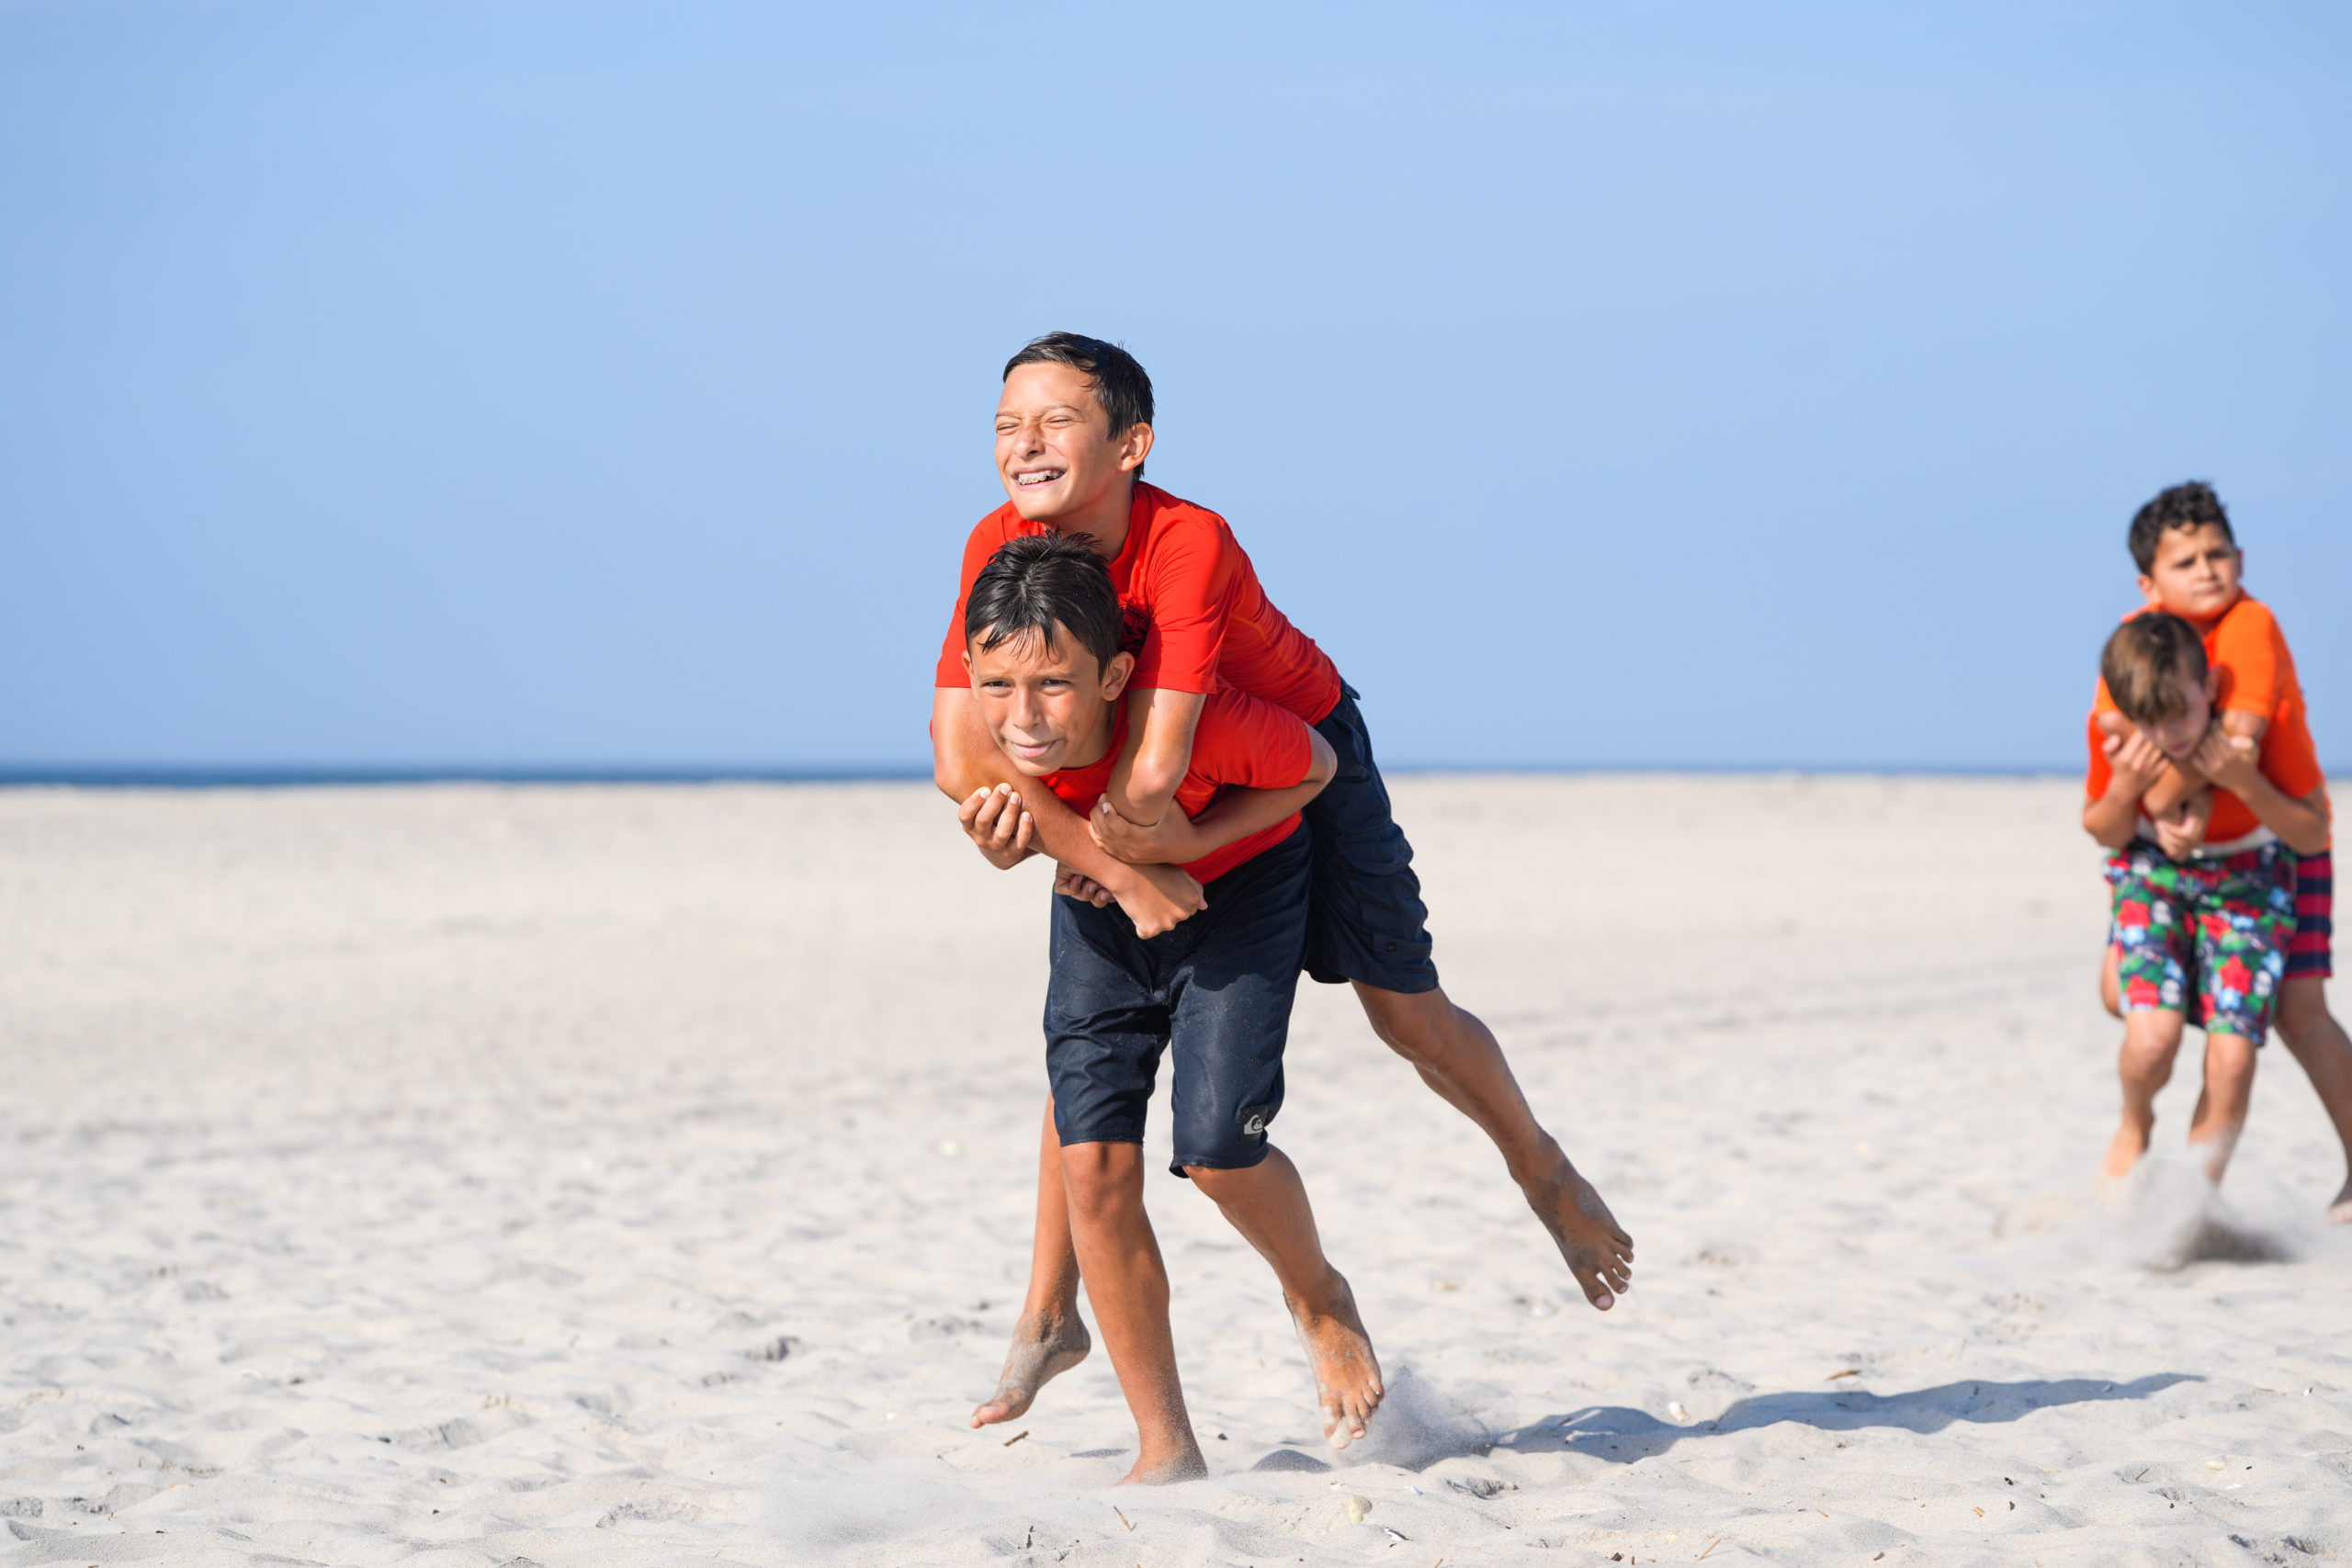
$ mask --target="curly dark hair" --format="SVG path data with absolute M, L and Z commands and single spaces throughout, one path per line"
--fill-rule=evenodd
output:
M 2210 482 L 2192 480 L 2167 488 L 2142 507 L 2132 519 L 2128 536 L 2131 553 L 2142 575 L 2150 573 L 2162 536 L 2173 529 L 2194 529 L 2210 525 L 2218 525 L 2234 547 L 2234 536 L 2225 510 Z

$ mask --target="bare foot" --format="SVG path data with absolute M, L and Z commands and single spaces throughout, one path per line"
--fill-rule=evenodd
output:
M 1610 1310 L 1618 1295 L 1629 1288 L 1634 1249 L 1630 1236 L 1623 1230 L 1595 1189 L 1563 1158 L 1557 1171 L 1545 1178 L 1523 1184 L 1522 1190 L 1532 1209 L 1552 1235 L 1566 1264 L 1589 1302 L 1599 1310 Z
M 2326 1218 L 2331 1224 L 2352 1224 L 2352 1176 L 2348 1178 L 2326 1212 Z
M 2120 1179 L 2129 1174 L 2148 1149 L 2152 1129 L 2128 1118 L 2119 1127 L 2111 1141 L 2102 1166 L 2102 1173 L 2111 1179 Z
M 969 1424 L 975 1428 L 1016 1418 L 1025 1413 L 1046 1382 L 1083 1360 L 1091 1349 L 1091 1337 L 1074 1310 L 1052 1320 L 1025 1315 L 1017 1325 L 996 1392 L 974 1410 Z
M 1366 1434 L 1366 1424 L 1377 1407 L 1385 1391 L 1374 1349 L 1364 1331 L 1348 1282 L 1334 1269 L 1324 1299 L 1312 1306 L 1297 1300 L 1289 1303 L 1298 1332 L 1313 1370 L 1326 1440 L 1333 1450 L 1342 1450 Z
M 1140 1455 L 1135 1464 L 1117 1484 L 1124 1486 L 1166 1484 L 1201 1478 L 1207 1474 L 1207 1468 L 1197 1445 L 1189 1442 L 1182 1448 L 1157 1456 Z

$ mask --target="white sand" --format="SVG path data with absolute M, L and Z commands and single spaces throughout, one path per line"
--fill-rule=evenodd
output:
M 1482 1140 L 1371 1038 L 1344 993 L 1307 987 L 1278 1138 L 1306 1171 L 1333 1257 L 1351 1275 L 1396 1391 L 1370 1450 L 1324 1472 L 1303 1362 L 1264 1269 L 1185 1183 L 1155 1178 L 1150 1197 L 1175 1276 L 1177 1338 L 1214 1477 L 1174 1489 L 1110 1493 L 1132 1430 L 1100 1353 L 1008 1431 L 963 1426 L 994 1377 L 1023 1271 L 1040 1066 L 1044 873 L 989 873 L 922 787 L 460 788 L 176 795 L 0 792 L 0 1562 L 1145 1563 L 1611 1562 L 2301 1562 L 2352 1553 L 2352 1238 L 2314 1223 L 2342 1168 L 2292 1058 L 2270 1049 L 2225 1211 L 2207 1213 L 2174 1159 L 2124 1220 L 2086 1206 L 2114 1108 L 2111 1026 L 2092 994 L 2104 894 L 2066 783 L 1486 778 L 1400 780 L 1452 989 L 1498 1028 L 1538 1106 L 1638 1237 L 1636 1289 L 1606 1318 L 1586 1309 Z M 2196 1083 L 2193 1063 L 2165 1098 L 2159 1145 L 2176 1148 Z

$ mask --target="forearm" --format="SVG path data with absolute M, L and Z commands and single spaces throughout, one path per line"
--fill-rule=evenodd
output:
M 2324 805 L 2324 792 L 2317 792 L 2313 798 L 2298 800 L 2281 791 L 2260 774 L 2231 787 L 2262 824 L 2299 854 L 2315 854 L 2329 847 L 2331 820 Z
M 1197 848 L 1191 857 L 1196 859 L 1279 823 L 1303 808 L 1320 794 L 1325 781 L 1316 781 L 1283 790 L 1231 790 L 1193 822 L 1193 837 Z
M 2097 842 L 2110 850 L 2120 849 L 2131 842 L 2138 831 L 2140 793 L 2119 776 L 2104 796 L 2086 805 L 2083 816 L 2083 827 Z
M 1187 772 L 1198 723 L 1207 697 L 1201 694 L 1148 689 L 1127 694 L 1128 738 L 1104 793 L 1115 810 L 1130 821 L 1146 827 L 1159 821 L 1172 807 L 1174 796 Z
M 2210 783 L 2191 763 L 2173 759 L 2142 798 L 2140 807 L 2152 818 L 2160 818 L 2173 811 Z

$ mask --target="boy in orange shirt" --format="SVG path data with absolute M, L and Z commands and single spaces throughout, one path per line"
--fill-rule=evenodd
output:
M 2145 604 L 2135 615 L 2162 611 L 2179 617 L 2198 632 L 2214 682 L 2212 741 L 2178 759 L 2158 754 L 2139 727 L 2118 712 L 2114 694 L 2102 679 L 2089 723 L 2092 814 L 2125 772 L 2151 780 L 2124 825 L 2136 816 L 2139 835 L 2175 863 L 2211 863 L 2256 846 L 2272 830 L 2216 771 L 2242 759 L 2325 818 L 2327 804 L 2291 655 L 2269 609 L 2242 590 L 2243 559 L 2225 512 L 2209 485 L 2194 482 L 2169 488 L 2140 509 L 2129 535 Z M 2352 1043 L 2327 1010 L 2324 988 L 2330 971 L 2332 865 L 2324 832 L 2297 858 L 2296 928 L 2289 944 L 2273 1021 L 2312 1082 L 2352 1159 Z M 2125 1015 L 2118 976 L 2121 943 L 2110 943 L 2102 972 L 2102 998 L 2111 1014 Z M 2331 1220 L 2352 1221 L 2352 1175 L 2329 1209 Z
M 979 521 L 967 540 L 957 599 L 938 660 L 932 728 L 937 784 L 959 804 L 965 826 L 1014 796 L 1037 848 L 1061 864 L 1057 887 L 1103 906 L 1115 901 L 1146 940 L 1175 928 L 1208 906 L 1202 886 L 1182 870 L 1191 827 L 1174 803 L 1205 703 L 1228 687 L 1288 710 L 1335 747 L 1340 771 L 1306 812 L 1315 855 L 1306 972 L 1320 983 L 1351 983 L 1378 1037 L 1414 1066 L 1429 1086 L 1486 1131 L 1590 1302 L 1603 1311 L 1629 1286 L 1633 1245 L 1599 1195 L 1535 1119 L 1493 1034 L 1441 987 L 1408 842 L 1393 818 L 1362 713 L 1329 658 L 1272 605 L 1225 519 L 1142 480 L 1153 440 L 1151 383 L 1131 355 L 1103 341 L 1058 332 L 1033 341 L 1006 365 L 996 422 L 996 463 L 1009 502 Z M 1126 701 L 1128 733 L 1097 807 L 1085 817 L 1008 764 L 982 721 L 962 662 L 966 600 L 983 566 L 1010 539 L 1047 532 L 1087 539 L 1105 559 L 1138 646 Z M 1050 1113 L 1041 1134 L 1038 1201 L 1031 1284 L 997 1392 L 973 1413 L 974 1426 L 1019 1416 L 1045 1382 L 1084 1358 L 1091 1343 L 1077 1314 L 1066 1195 Z

